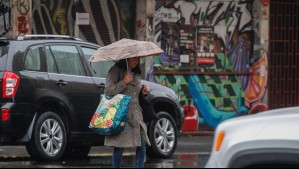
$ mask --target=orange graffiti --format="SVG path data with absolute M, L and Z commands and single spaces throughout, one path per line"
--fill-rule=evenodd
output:
M 248 87 L 245 92 L 245 97 L 247 102 L 250 103 L 254 103 L 260 101 L 264 98 L 266 91 L 268 80 L 268 69 L 267 71 L 268 59 L 267 60 L 268 55 L 267 52 L 264 52 L 260 59 L 251 66 L 251 71 L 252 69 L 253 74 L 250 78 L 250 82 Z
M 19 16 L 18 18 L 17 16 L 18 28 L 18 34 L 27 34 L 29 32 L 28 23 L 28 17 L 26 16 Z

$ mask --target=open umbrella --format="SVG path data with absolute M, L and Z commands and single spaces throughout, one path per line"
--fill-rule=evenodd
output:
M 156 45 L 154 43 L 145 41 L 140 41 L 127 39 L 123 39 L 121 40 L 104 47 L 99 48 L 95 53 L 90 59 L 91 62 L 108 61 L 120 60 L 125 59 L 137 57 L 144 57 L 157 55 L 163 53 L 164 53 L 164 51 Z

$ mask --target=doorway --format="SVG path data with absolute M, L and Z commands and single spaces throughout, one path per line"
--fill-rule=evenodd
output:
M 299 106 L 299 39 L 299 0 L 271 0 L 270 9 L 270 40 L 269 63 L 269 108 L 272 109 L 287 107 Z

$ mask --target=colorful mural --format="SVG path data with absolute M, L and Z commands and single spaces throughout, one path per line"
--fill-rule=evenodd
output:
M 33 5 L 33 34 L 48 34 L 71 35 L 75 35 L 75 24 L 76 12 L 83 13 L 89 13 L 90 19 L 90 25 L 79 26 L 79 34 L 81 39 L 101 45 L 107 45 L 120 39 L 121 37 L 134 38 L 135 34 L 135 19 L 134 10 L 135 0 L 76 0 L 58 0 L 52 1 L 34 0 Z
M 220 123 L 226 120 L 234 117 L 256 113 L 260 111 L 264 111 L 268 107 L 261 103 L 266 93 L 268 76 L 267 67 L 268 63 L 267 58 L 267 53 L 263 50 L 256 51 L 254 46 L 256 33 L 260 30 L 255 31 L 253 14 L 254 8 L 252 0 L 229 1 L 212 0 L 202 1 L 168 0 L 156 0 L 156 18 L 155 22 L 156 30 L 155 39 L 156 43 L 164 49 L 165 54 L 155 60 L 152 77 L 149 75 L 148 77 L 155 80 L 156 82 L 172 88 L 177 94 L 186 112 L 185 125 L 185 130 L 212 130 Z M 214 29 L 214 36 L 204 36 L 209 39 L 203 39 L 202 34 L 198 33 L 202 26 Z M 197 120 L 199 127 L 194 125 L 193 129 L 188 126 L 188 119 L 199 116 Z M 200 65 L 198 59 L 210 61 L 212 57 L 212 65 Z M 208 43 L 207 48 L 208 53 L 202 53 L 205 43 Z M 187 32 L 181 28 L 184 27 L 189 27 Z M 186 54 L 186 49 L 191 52 Z M 185 42 L 190 43 L 187 47 Z

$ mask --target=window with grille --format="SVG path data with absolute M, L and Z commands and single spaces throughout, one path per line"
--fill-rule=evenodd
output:
M 286 107 L 299 106 L 299 42 L 298 44 L 299 36 L 298 34 L 299 30 L 299 0 L 271 0 L 270 11 L 270 40 L 269 63 L 269 108 L 273 109 Z

